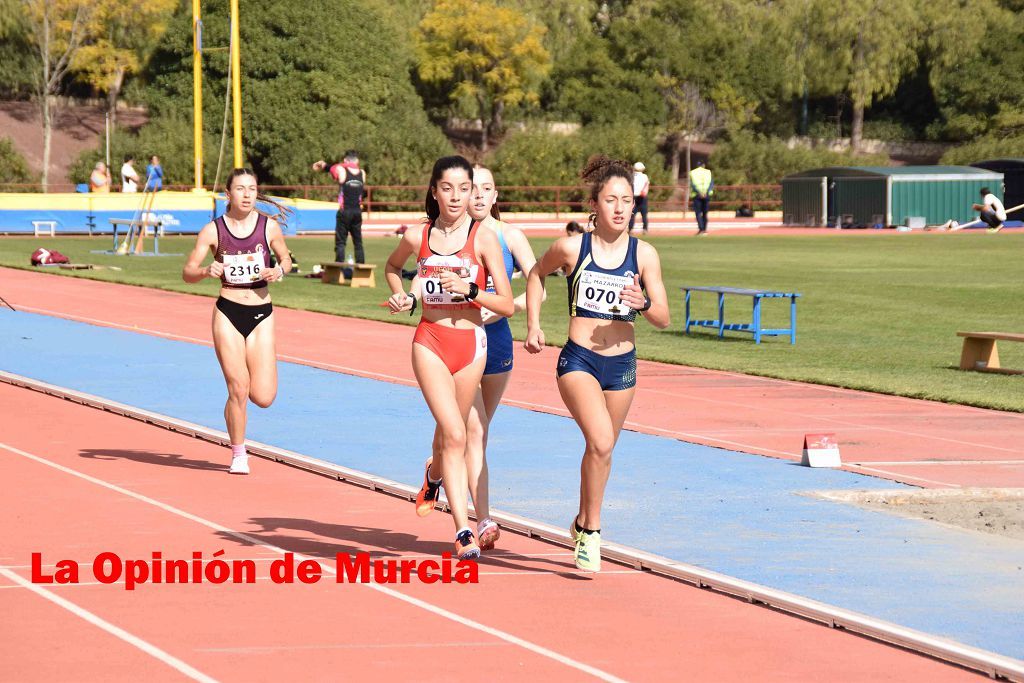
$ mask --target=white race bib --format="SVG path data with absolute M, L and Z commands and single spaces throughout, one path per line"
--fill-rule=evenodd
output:
M 421 291 L 423 305 L 436 306 L 454 305 L 467 303 L 464 295 L 444 291 L 440 279 L 441 272 L 448 271 L 457 273 L 463 281 L 470 283 L 475 282 L 479 266 L 470 262 L 469 259 L 461 259 L 455 256 L 442 256 L 434 255 L 425 260 L 421 267 Z
M 263 263 L 263 255 L 256 253 L 245 253 L 241 254 L 223 254 L 224 277 L 226 283 L 235 285 L 248 284 L 261 280 L 261 274 Z
M 623 303 L 619 296 L 623 288 L 634 283 L 633 278 L 596 272 L 587 270 L 583 270 L 580 277 L 576 300 L 576 306 L 588 311 L 601 314 L 622 316 L 628 315 L 631 309 Z

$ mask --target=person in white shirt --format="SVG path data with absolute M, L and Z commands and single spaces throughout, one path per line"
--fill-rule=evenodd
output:
M 1003 226 L 1003 222 L 1007 219 L 1007 215 L 1004 206 L 998 197 L 991 193 L 988 187 L 983 187 L 980 191 L 982 198 L 982 204 L 972 204 L 972 209 L 980 212 L 980 219 L 988 225 L 991 231 L 999 231 Z
M 133 166 L 134 158 L 130 155 L 126 155 L 120 172 L 122 181 L 121 191 L 124 193 L 136 193 L 138 187 L 139 177 Z
M 647 197 L 649 190 L 649 178 L 644 172 L 646 167 L 641 161 L 634 164 L 633 184 L 634 204 L 628 227 L 628 231 L 632 232 L 634 225 L 636 215 L 639 211 L 642 217 L 643 227 L 643 233 L 648 233 L 648 206 Z

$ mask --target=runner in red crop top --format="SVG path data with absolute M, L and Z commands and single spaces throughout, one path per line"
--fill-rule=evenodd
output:
M 417 512 L 421 517 L 430 513 L 438 499 L 442 480 L 456 527 L 455 553 L 462 559 L 477 557 L 480 553 L 468 519 L 468 483 L 465 457 L 467 420 L 486 361 L 486 336 L 482 327 L 480 306 L 505 316 L 511 316 L 514 308 L 510 284 L 504 268 L 500 244 L 494 232 L 480 229 L 468 214 L 473 173 L 471 164 L 461 156 L 442 157 L 435 163 L 426 199 L 427 222 L 423 230 L 408 230 L 388 260 L 385 272 L 392 295 L 388 302 L 392 312 L 413 311 L 418 303 L 414 295 L 405 293 L 401 271 L 410 256 L 417 255 L 423 314 L 413 340 L 412 365 L 424 397 L 437 423 L 435 452 L 440 453 L 439 461 L 429 457 L 422 489 L 417 499 Z M 488 273 L 492 277 L 495 293 L 484 291 Z

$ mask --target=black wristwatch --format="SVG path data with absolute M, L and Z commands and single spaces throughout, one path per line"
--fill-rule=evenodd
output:
M 409 315 L 412 316 L 417 308 L 417 298 L 414 292 L 410 292 L 406 295 L 412 299 L 412 305 L 410 309 Z
M 641 312 L 644 312 L 650 309 L 652 305 L 652 302 L 650 298 L 645 296 L 645 301 L 644 305 L 641 309 L 637 309 Z
M 474 282 L 469 283 L 469 293 L 465 296 L 466 300 L 474 300 L 478 296 L 479 292 L 479 286 Z

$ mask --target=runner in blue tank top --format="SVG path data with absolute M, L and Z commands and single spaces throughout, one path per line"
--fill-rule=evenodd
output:
M 574 556 L 577 567 L 585 571 L 600 571 L 601 505 L 611 466 L 612 451 L 628 413 L 635 392 L 636 364 L 634 321 L 638 311 L 657 329 L 667 328 L 670 322 L 667 296 L 662 279 L 659 257 L 654 247 L 627 234 L 633 200 L 632 171 L 628 163 L 601 156 L 592 158 L 581 175 L 590 186 L 593 231 L 558 239 L 530 271 L 527 288 L 528 333 L 525 348 L 532 353 L 542 352 L 546 341 L 539 323 L 546 275 L 563 268 L 568 274 L 570 334 L 557 362 L 558 387 L 563 401 L 582 431 L 586 444 L 581 467 L 580 504 L 578 514 L 570 526 L 570 535 L 575 544 Z
M 482 309 L 487 341 L 487 362 L 467 425 L 466 459 L 470 489 L 478 522 L 478 541 L 482 550 L 492 550 L 500 534 L 498 526 L 489 516 L 489 483 L 486 459 L 486 448 L 489 426 L 507 386 L 513 366 L 513 340 L 508 318 L 494 314 L 486 309 Z M 527 274 L 536 262 L 535 254 L 522 231 L 500 221 L 495 182 L 491 171 L 478 165 L 474 168 L 473 189 L 469 211 L 472 217 L 497 234 L 502 251 L 506 274 L 511 281 L 515 267 Z M 525 310 L 525 292 L 514 299 L 514 311 L 519 312 Z M 493 291 L 493 284 L 488 281 L 488 291 Z
M 224 413 L 232 451 L 231 474 L 249 474 L 248 458 L 244 447 L 248 400 L 263 408 L 270 406 L 276 396 L 277 382 L 273 309 L 267 283 L 280 281 L 291 268 L 291 261 L 278 220 L 255 209 L 257 200 L 269 203 L 279 209 L 276 218 L 282 218 L 290 211 L 258 192 L 257 179 L 250 169 L 233 169 L 226 182 L 228 204 L 226 213 L 202 228 L 182 273 L 184 282 L 195 283 L 208 277 L 221 279 L 222 283 L 213 318 L 213 342 L 229 391 Z M 274 252 L 279 266 L 270 266 L 270 251 Z M 213 261 L 207 266 L 201 265 L 208 254 L 213 254 Z

